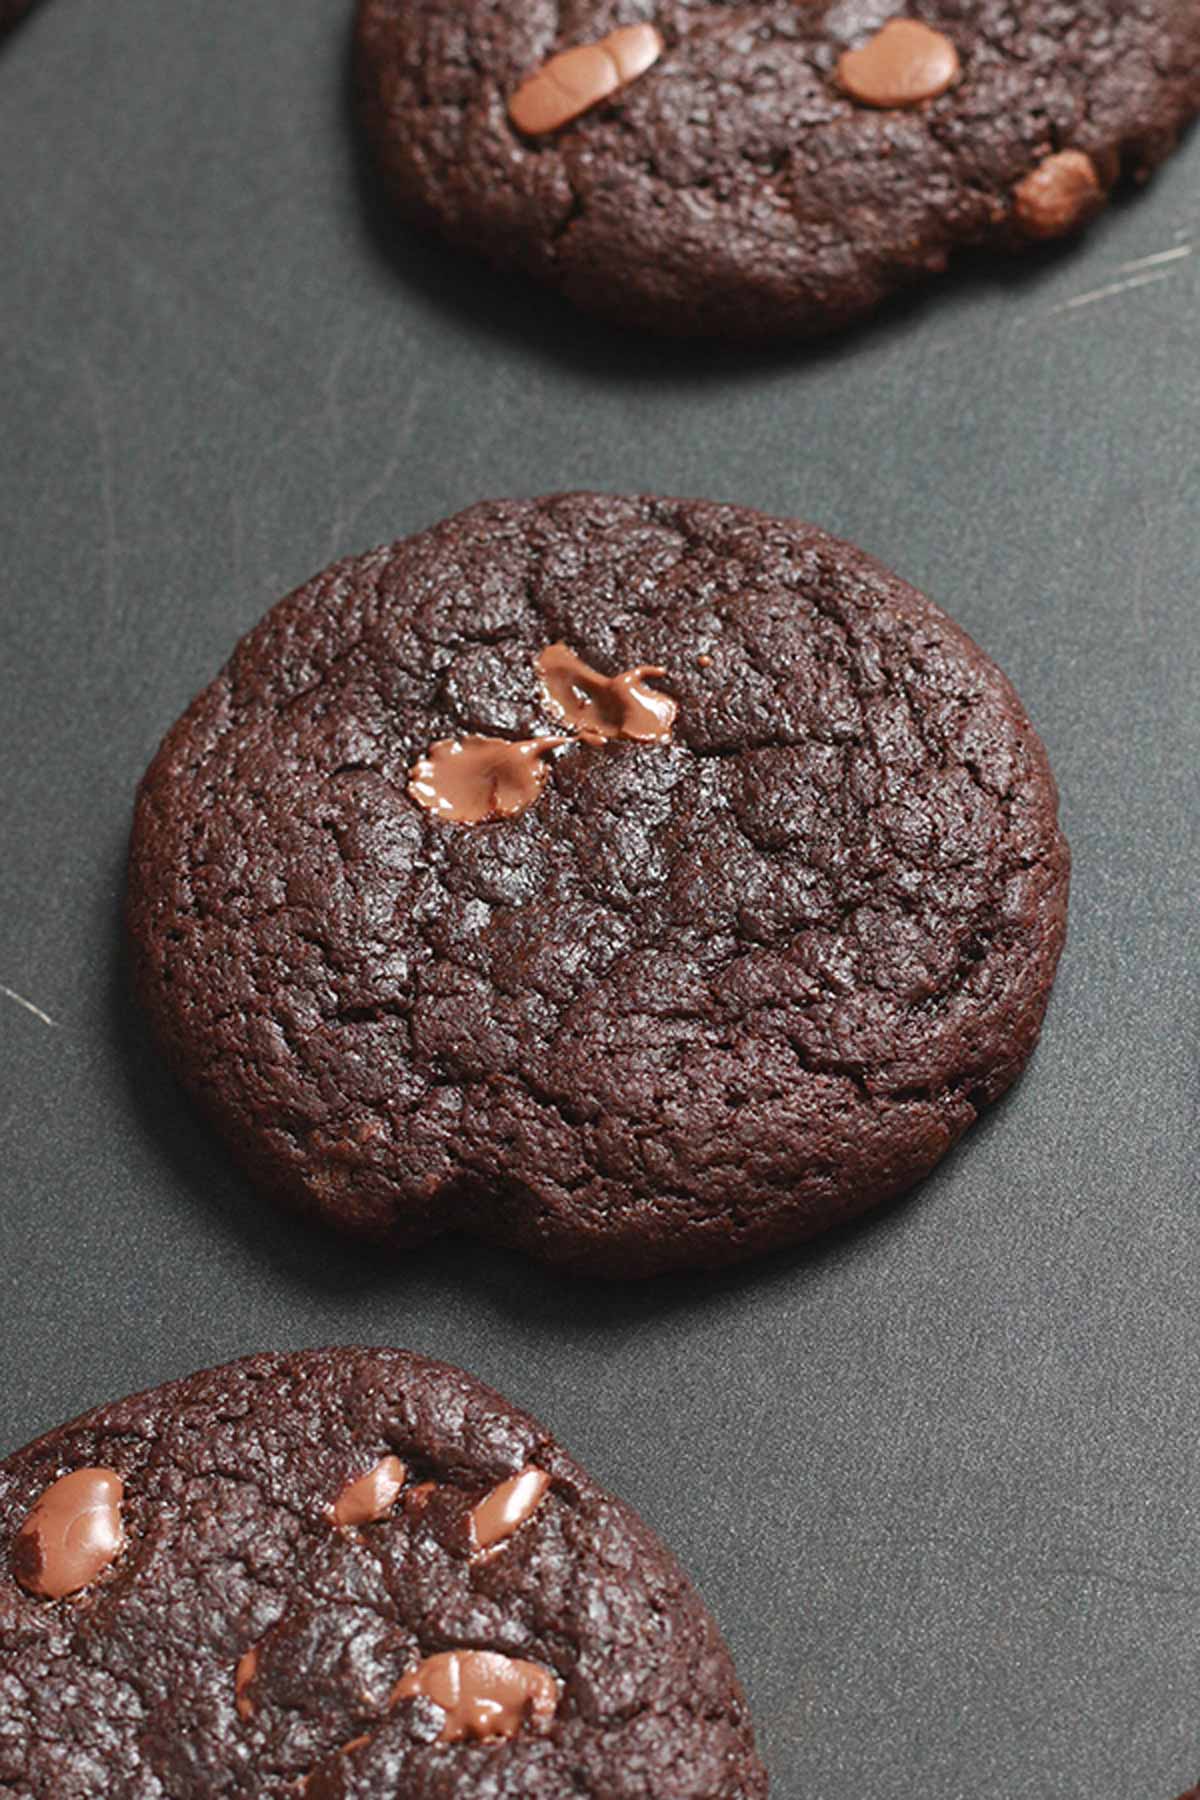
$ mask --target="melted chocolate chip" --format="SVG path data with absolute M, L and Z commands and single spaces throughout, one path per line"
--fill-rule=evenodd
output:
M 573 47 L 553 56 L 521 85 L 509 100 L 509 116 L 520 131 L 533 136 L 554 131 L 632 82 L 655 63 L 663 51 L 663 39 L 654 26 L 644 23 L 619 28 L 592 44 Z
M 388 1455 L 365 1474 L 349 1482 L 340 1492 L 331 1509 L 333 1520 L 337 1525 L 347 1527 L 362 1525 L 381 1519 L 391 1510 L 406 1480 L 407 1471 L 403 1462 L 394 1455 Z
M 17 1580 L 29 1592 L 41 1598 L 57 1599 L 85 1590 L 112 1565 L 125 1543 L 121 1517 L 123 1482 L 114 1471 L 104 1468 L 81 1468 L 62 1477 L 45 1490 L 18 1531 L 13 1548 L 13 1569 Z
M 458 823 L 475 824 L 519 815 L 538 799 L 547 780 L 549 755 L 569 740 L 558 736 L 515 741 L 472 735 L 462 739 L 441 739 L 410 769 L 409 796 L 435 816 Z
M 836 67 L 840 85 L 856 100 L 876 108 L 896 108 L 910 106 L 936 97 L 947 90 L 959 75 L 960 64 L 955 46 L 945 35 L 913 19 L 892 18 L 861 48 L 843 53 Z
M 534 1730 L 545 1729 L 556 1714 L 560 1691 L 557 1679 L 542 1665 L 493 1652 L 458 1650 L 434 1654 L 409 1671 L 393 1690 L 393 1703 L 422 1696 L 434 1703 L 446 1716 L 438 1741 L 455 1742 L 465 1739 L 512 1738 L 527 1722 Z
M 645 685 L 648 677 L 663 677 L 664 668 L 648 665 L 636 667 L 613 676 L 605 676 L 589 666 L 560 641 L 545 648 L 534 663 L 549 704 L 584 741 L 595 745 L 614 738 L 649 744 L 669 741 L 677 709 L 675 700 Z
M 1024 236 L 1037 240 L 1048 240 L 1064 236 L 1083 224 L 1103 206 L 1106 196 L 1096 165 L 1088 155 L 1077 150 L 1064 150 L 1046 157 L 1014 188 L 1013 195 L 1015 222 Z
M 531 1465 L 516 1475 L 499 1484 L 476 1505 L 470 1516 L 470 1531 L 472 1546 L 477 1551 L 486 1551 L 511 1536 L 538 1509 L 550 1485 L 550 1476 Z

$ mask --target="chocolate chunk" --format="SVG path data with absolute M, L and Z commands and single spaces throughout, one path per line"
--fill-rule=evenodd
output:
M 1103 207 L 1107 196 L 1095 164 L 1084 152 L 1069 149 L 1047 156 L 1015 187 L 1013 194 L 1015 222 L 1023 235 L 1031 239 L 1048 240 L 1067 235 L 1087 222 Z
M 642 743 L 668 742 L 677 711 L 677 702 L 646 685 L 648 677 L 661 678 L 667 672 L 660 666 L 642 665 L 608 677 L 592 668 L 560 641 L 541 651 L 536 660 L 537 673 L 551 707 L 583 741 L 594 744 L 617 738 Z
M 462 738 L 438 740 L 409 772 L 408 792 L 423 808 L 448 821 L 470 824 L 518 816 L 539 798 L 550 770 L 546 759 L 569 740 L 559 736 L 516 741 L 480 736 Z
M 477 1551 L 486 1551 L 511 1536 L 539 1507 L 550 1485 L 550 1476 L 532 1465 L 497 1486 L 475 1506 L 470 1516 L 470 1533 L 473 1546 Z
M 248 1720 L 253 1716 L 254 1706 L 249 1691 L 257 1673 L 260 1652 L 258 1646 L 251 1646 L 240 1658 L 236 1666 L 234 1678 L 235 1704 L 239 1716 L 244 1720 Z
M 61 1477 L 45 1490 L 16 1534 L 13 1551 L 13 1570 L 18 1581 L 32 1594 L 55 1600 L 85 1590 L 107 1571 L 124 1547 L 121 1508 L 124 1482 L 111 1469 L 85 1467 Z
M 520 86 L 509 101 L 509 114 L 514 124 L 527 135 L 534 136 L 555 131 L 645 73 L 661 56 L 664 40 L 654 26 L 646 23 L 619 28 L 592 44 L 569 48 L 553 57 Z
M 837 76 L 844 89 L 860 102 L 878 108 L 889 109 L 915 105 L 944 93 L 958 77 L 960 65 L 957 51 L 949 38 L 916 20 L 900 17 L 889 20 L 863 47 L 843 53 L 837 64 Z
M 356 1526 L 380 1520 L 391 1510 L 407 1478 L 407 1471 L 403 1462 L 394 1455 L 387 1455 L 365 1474 L 349 1482 L 341 1491 L 331 1509 L 334 1521 L 342 1527 Z
M 550 1671 L 539 1664 L 487 1651 L 457 1650 L 433 1654 L 399 1681 L 392 1697 L 398 1702 L 419 1697 L 432 1701 L 445 1714 L 439 1741 L 456 1742 L 464 1739 L 513 1738 L 523 1727 L 544 1732 L 554 1717 L 559 1703 L 560 1685 Z

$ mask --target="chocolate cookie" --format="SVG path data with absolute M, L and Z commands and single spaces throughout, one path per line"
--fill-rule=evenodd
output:
M 458 1229 L 610 1276 L 724 1263 L 818 1231 L 899 1193 L 925 1174 L 1015 1077 L 1034 1047 L 1063 938 L 1069 865 L 1045 753 L 1006 678 L 934 605 L 861 553 L 809 526 L 707 503 L 579 495 L 480 505 L 414 538 L 337 565 L 273 609 L 167 737 L 139 790 L 127 904 L 138 987 L 169 1061 L 263 1185 L 336 1224 L 402 1245 Z
M 585 308 L 664 333 L 755 337 L 816 333 L 864 314 L 890 292 L 943 267 L 957 246 L 990 242 L 1014 247 L 1072 232 L 1095 214 L 1122 173 L 1141 178 L 1169 153 L 1182 127 L 1200 108 L 1200 9 L 1190 0 L 932 0 L 901 8 L 892 0 L 755 0 L 572 0 L 464 0 L 449 13 L 437 0 L 359 0 L 359 56 L 367 125 L 400 208 L 459 244 L 548 281 Z
M 631 1511 L 604 1494 L 534 1421 L 462 1372 L 394 1350 L 338 1350 L 253 1357 L 99 1409 L 41 1438 L 0 1465 L 0 1790 L 30 1800 L 211 1800 L 356 1800 L 485 1800 L 761 1800 L 768 1788 L 728 1651 L 681 1569 Z

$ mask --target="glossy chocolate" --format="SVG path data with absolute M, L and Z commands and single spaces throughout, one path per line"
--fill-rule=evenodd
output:
M 476 1551 L 486 1551 L 510 1537 L 532 1516 L 542 1502 L 550 1485 L 550 1476 L 531 1464 L 516 1475 L 499 1484 L 475 1506 L 470 1516 L 470 1530 L 472 1546 Z
M 368 1472 L 349 1482 L 340 1492 L 331 1509 L 333 1520 L 338 1526 L 351 1527 L 376 1521 L 384 1517 L 392 1508 L 407 1478 L 406 1465 L 394 1455 L 387 1455 Z
M 948 37 L 914 19 L 892 18 L 861 48 L 843 53 L 837 65 L 838 78 L 843 88 L 856 100 L 873 107 L 885 109 L 908 107 L 936 97 L 952 86 L 960 71 L 957 49 Z
M 629 84 L 653 65 L 662 53 L 664 40 L 653 25 L 642 23 L 620 28 L 591 44 L 572 47 L 554 56 L 524 82 L 511 97 L 508 112 L 513 123 L 527 135 L 535 136 L 554 131 Z
M 108 1468 L 80 1468 L 64 1476 L 45 1490 L 16 1535 L 13 1550 L 13 1569 L 17 1580 L 29 1592 L 41 1598 L 56 1599 L 82 1591 L 98 1579 L 112 1564 L 125 1545 L 120 1511 L 124 1491 L 121 1477 Z
M 666 670 L 656 665 L 641 665 L 609 677 L 592 668 L 561 641 L 544 648 L 534 663 L 549 705 L 583 741 L 597 745 L 608 740 L 626 740 L 641 743 L 669 742 L 677 710 L 676 700 L 646 685 L 649 677 L 662 678 Z
M 459 1650 L 432 1654 L 404 1676 L 393 1692 L 393 1703 L 424 1696 L 446 1715 L 438 1740 L 449 1743 L 465 1739 L 512 1738 L 526 1725 L 535 1730 L 546 1728 L 556 1713 L 560 1692 L 558 1680 L 542 1665 L 487 1651 Z
M 520 815 L 539 798 L 548 776 L 548 757 L 569 740 L 560 736 L 512 741 L 499 738 L 470 736 L 460 739 L 440 739 L 409 771 L 408 793 L 417 803 L 440 819 L 469 825 Z

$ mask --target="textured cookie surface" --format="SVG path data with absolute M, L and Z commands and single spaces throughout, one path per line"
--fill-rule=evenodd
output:
M 333 1222 L 402 1244 L 459 1228 L 603 1274 L 722 1263 L 817 1231 L 898 1193 L 928 1171 L 1020 1069 L 1035 1043 L 1064 933 L 1068 865 L 1045 754 L 1007 680 L 941 611 L 861 553 L 813 528 L 715 504 L 582 495 L 481 505 L 413 538 L 336 566 L 274 609 L 167 737 L 138 795 L 128 905 L 138 986 L 169 1059 L 261 1182 Z M 526 740 L 563 729 L 534 677 L 544 647 L 558 642 L 603 674 L 651 666 L 676 705 L 669 742 L 571 743 L 556 753 L 539 798 L 516 817 L 468 827 L 431 816 L 408 793 L 408 771 L 432 744 L 472 734 Z
M 448 11 L 438 0 L 360 0 L 360 58 L 368 128 L 400 207 L 458 243 L 547 280 L 584 307 L 663 332 L 758 336 L 818 332 L 868 311 L 887 293 L 944 266 L 955 246 L 988 241 L 1013 244 L 1066 234 L 1088 220 L 1122 172 L 1140 175 L 1162 159 L 1200 103 L 1200 10 L 1192 0 L 920 0 L 905 9 L 887 0 L 755 0 L 466 0 Z M 659 30 L 664 50 L 651 68 L 563 127 L 531 138 L 515 127 L 507 105 L 522 83 L 553 55 L 646 20 Z M 925 23 L 950 44 L 958 72 L 948 90 L 905 106 L 868 104 L 853 87 L 888 99 L 879 69 L 845 63 L 897 15 Z
M 665 1550 L 629 1510 L 604 1495 L 538 1425 L 465 1374 L 397 1351 L 336 1350 L 249 1359 L 98 1410 L 34 1443 L 0 1465 L 0 1791 L 29 1800 L 276 1800 L 358 1800 L 563 1800 L 761 1800 L 767 1787 L 729 1655 L 691 1586 Z M 122 1546 L 84 1591 L 53 1601 L 29 1591 L 18 1542 L 28 1513 L 58 1477 L 100 1465 L 122 1493 Z M 430 1671 L 462 1649 L 489 1654 L 488 1669 L 523 1671 L 539 1702 L 501 1716 L 485 1696 L 473 1724 L 425 1696 Z M 516 1473 L 533 1468 L 549 1478 L 499 1537 L 495 1516 L 479 1547 L 479 1507 Z M 381 1463 L 401 1475 L 339 1523 L 338 1499 Z

